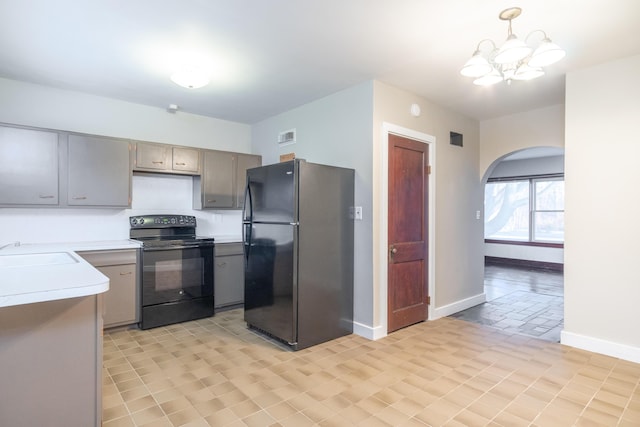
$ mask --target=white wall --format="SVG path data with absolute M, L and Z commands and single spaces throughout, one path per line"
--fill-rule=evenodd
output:
M 0 122 L 108 136 L 242 152 L 250 152 L 251 129 L 248 125 L 184 113 L 171 114 L 162 109 L 91 95 L 0 78 Z M 198 232 L 202 234 L 239 235 L 242 231 L 239 211 L 194 211 L 191 207 L 191 177 L 155 175 L 148 178 L 134 176 L 132 209 L 94 209 L 0 208 L 0 243 L 18 241 L 35 243 L 46 242 L 105 240 L 128 238 L 128 216 L 140 213 L 170 213 L 194 215 L 198 218 Z
M 357 324 L 371 325 L 372 319 L 372 223 L 372 192 L 371 188 L 372 164 L 371 142 L 372 138 L 372 82 L 366 82 L 260 122 L 253 126 L 253 142 L 252 151 L 263 156 L 263 164 L 278 163 L 280 154 L 294 152 L 297 158 L 303 158 L 310 162 L 333 165 L 355 169 L 355 206 L 363 206 L 363 221 L 355 221 L 354 298 L 354 319 Z M 297 133 L 297 140 L 295 144 L 279 147 L 277 142 L 279 133 L 295 128 Z
M 640 255 L 640 228 L 637 224 L 637 214 L 640 210 L 640 200 L 637 189 L 640 178 L 638 162 L 640 155 L 640 55 L 573 72 L 567 74 L 566 109 L 565 183 L 566 187 L 565 209 L 565 328 L 562 334 L 561 343 L 640 362 L 640 335 L 636 326 L 640 324 L 640 271 L 637 266 Z
M 374 210 L 378 215 L 374 221 L 374 265 L 387 262 L 386 251 L 378 251 L 381 242 L 386 241 L 383 215 L 387 208 L 382 203 L 383 173 L 380 168 L 383 143 L 382 123 L 388 123 L 435 137 L 435 156 L 431 158 L 432 172 L 430 179 L 435 181 L 434 215 L 428 220 L 433 222 L 435 233 L 435 245 L 431 250 L 434 258 L 435 282 L 430 284 L 432 291 L 432 304 L 429 317 L 435 318 L 453 313 L 484 301 L 483 272 L 483 230 L 482 221 L 476 218 L 476 212 L 482 210 L 483 193 L 480 181 L 479 160 L 479 125 L 477 121 L 445 109 L 409 92 L 376 81 L 374 85 L 373 144 L 374 160 L 373 180 Z M 386 307 L 378 302 L 385 299 L 387 278 L 376 272 L 374 276 L 375 313 L 374 326 L 386 330 Z M 463 147 L 449 145 L 449 131 L 463 134 Z M 410 115 L 410 106 L 414 103 L 418 104 L 422 111 L 419 117 Z
M 148 214 L 176 214 L 197 216 L 197 234 L 211 236 L 241 236 L 241 211 L 198 211 L 192 209 L 192 178 L 188 176 L 166 175 L 156 175 L 134 175 L 132 186 L 132 207 L 128 209 L 0 208 L 0 246 L 9 242 L 34 243 L 74 242 L 120 240 L 129 238 L 129 216 Z
M 54 129 L 180 145 L 249 153 L 250 147 L 251 129 L 249 125 L 180 112 L 168 113 L 165 109 L 127 102 L 103 97 L 0 78 L 0 122 Z

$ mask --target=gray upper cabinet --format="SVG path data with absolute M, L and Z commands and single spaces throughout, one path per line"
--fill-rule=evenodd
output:
M 234 163 L 235 154 L 231 152 L 218 151 L 212 150 L 205 150 L 203 153 L 203 172 L 201 177 L 194 177 L 194 208 L 198 209 L 217 208 L 234 208 L 234 183 L 233 179 Z
M 193 189 L 194 193 L 194 209 L 241 209 L 244 201 L 244 189 L 246 181 L 246 169 L 261 165 L 261 156 L 214 150 L 203 150 L 202 173 L 200 177 L 195 176 Z
M 136 142 L 136 160 L 135 165 L 136 169 L 145 169 L 159 171 L 163 171 L 171 168 L 171 159 L 172 155 L 171 146 L 159 144 Z
M 257 155 L 243 154 L 237 154 L 236 171 L 235 170 L 236 183 L 235 202 L 234 204 L 236 208 L 242 209 L 244 205 L 244 195 L 246 184 L 246 170 L 255 167 L 261 166 L 262 161 L 261 156 Z
M 133 169 L 143 171 L 195 175 L 200 174 L 200 150 L 196 148 L 171 146 L 171 145 L 142 142 L 137 142 L 136 146 L 135 165 Z
M 200 170 L 199 165 L 200 150 L 195 148 L 177 147 L 173 147 L 172 152 L 172 169 L 178 171 L 192 172 L 193 173 L 198 174 Z
M 67 205 L 75 206 L 129 207 L 131 203 L 131 179 L 130 146 L 128 140 L 70 134 L 68 141 L 68 178 Z
M 59 205 L 59 184 L 58 180 L 59 168 L 59 137 L 57 132 L 27 129 L 5 126 L 0 126 L 0 205 Z

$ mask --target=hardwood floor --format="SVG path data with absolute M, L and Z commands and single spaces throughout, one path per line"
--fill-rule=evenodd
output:
M 485 291 L 487 298 L 487 302 L 455 314 L 451 317 L 497 328 L 509 333 L 515 333 L 534 337 L 554 342 L 560 342 L 560 333 L 563 327 L 564 311 L 563 273 L 557 271 L 519 267 L 511 267 L 491 265 L 485 265 Z

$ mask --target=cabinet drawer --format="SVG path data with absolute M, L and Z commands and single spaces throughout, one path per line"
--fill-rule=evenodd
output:
M 130 264 L 136 264 L 137 260 L 137 250 L 133 249 L 127 249 L 123 250 L 93 251 L 88 251 L 78 252 L 78 254 L 88 262 L 95 267 Z
M 243 245 L 241 242 L 225 243 L 215 245 L 215 256 L 243 255 Z

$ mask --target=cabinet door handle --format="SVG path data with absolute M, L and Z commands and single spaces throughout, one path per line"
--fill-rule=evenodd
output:
M 121 272 L 119 273 L 121 277 L 122 276 L 130 275 L 133 273 L 130 271 L 128 272 L 124 272 L 126 273 Z
M 182 162 L 176 162 L 175 165 L 180 166 L 186 166 L 186 163 Z
M 44 199 L 50 199 L 56 197 L 52 195 L 39 195 L 39 198 Z
M 207 199 L 207 202 L 215 202 L 218 200 L 214 199 Z
M 71 198 L 74 200 L 85 200 L 88 198 L 85 196 L 75 196 Z
M 153 164 L 162 164 L 165 162 L 161 161 L 152 161 Z
M 219 267 L 223 267 L 226 266 L 226 262 L 220 262 L 222 263 L 217 263 L 218 268 Z

